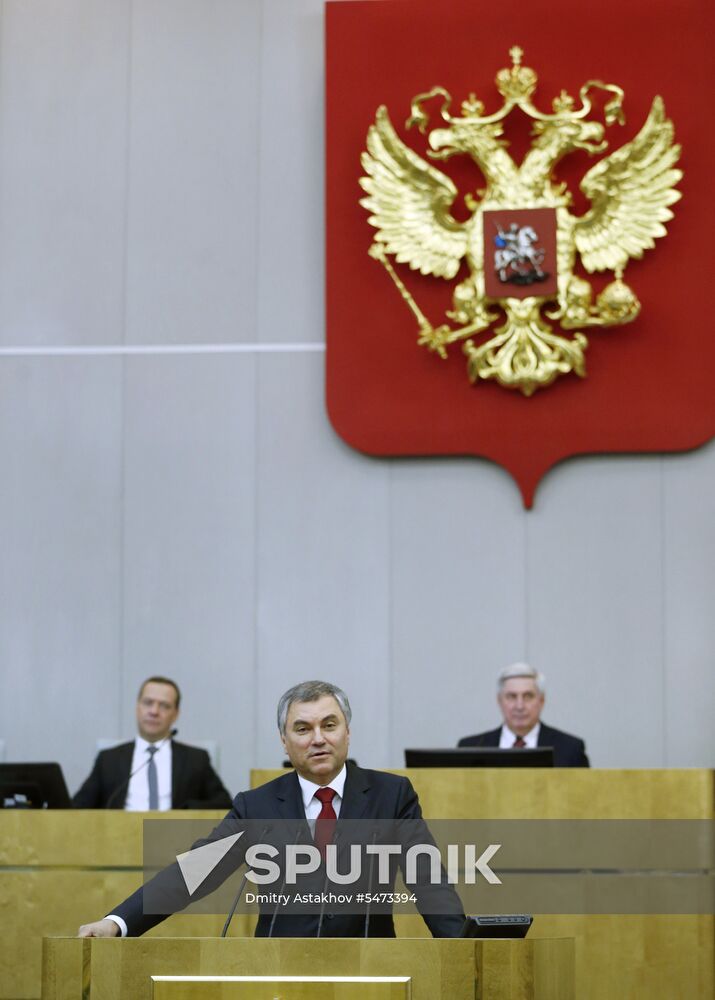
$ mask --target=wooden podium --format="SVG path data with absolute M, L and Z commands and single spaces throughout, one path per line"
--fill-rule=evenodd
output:
M 42 936 L 75 934 L 79 924 L 99 918 L 138 886 L 142 878 L 142 822 L 146 814 L 111 811 L 51 811 L 1 810 L 0 825 L 0 1000 L 38 1000 L 41 994 Z M 602 819 L 715 819 L 715 785 L 711 769 L 629 771 L 586 769 L 444 769 L 409 771 L 427 818 Z M 715 918 L 710 915 L 537 915 L 526 942 L 570 936 L 576 939 L 576 994 L 580 1000 L 671 1000 L 675 997 L 715 997 Z M 152 947 L 162 937 L 219 935 L 224 917 L 185 914 L 174 916 L 141 940 L 141 946 Z M 415 938 L 428 934 L 420 916 L 396 915 L 398 938 Z M 251 935 L 253 918 L 237 914 L 230 930 L 235 937 Z M 254 786 L 283 772 L 261 771 L 251 776 Z M 191 816 L 186 812 L 153 814 L 168 819 Z M 220 818 L 219 812 L 199 816 Z
M 45 938 L 43 952 L 42 1000 L 230 1000 L 373 1000 L 487 1000 L 575 1000 L 573 939 L 498 940 L 412 939 L 275 939 L 225 938 L 103 939 Z M 175 977 L 214 977 L 214 982 L 179 983 Z M 279 977 L 307 977 L 311 982 L 278 982 Z M 241 977 L 242 982 L 219 984 L 215 977 Z M 156 977 L 174 977 L 174 982 L 160 982 Z M 317 984 L 314 977 L 328 978 L 329 983 Z

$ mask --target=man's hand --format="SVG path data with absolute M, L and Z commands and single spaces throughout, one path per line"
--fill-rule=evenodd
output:
M 120 935 L 120 927 L 112 920 L 105 918 L 105 919 L 84 925 L 79 928 L 78 937 L 82 938 L 89 937 L 112 937 Z

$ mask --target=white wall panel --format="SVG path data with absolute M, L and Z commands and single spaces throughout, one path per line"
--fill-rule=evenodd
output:
M 246 355 L 233 356 L 137 358 L 127 362 L 126 393 L 123 572 L 124 628 L 123 639 L 124 685 L 122 734 L 132 735 L 135 696 L 140 680 L 156 672 L 175 678 L 185 693 L 179 739 L 219 739 L 222 777 L 235 791 L 247 781 L 255 735 L 246 702 L 253 684 L 254 558 L 254 359 Z
M 715 741 L 712 721 L 715 716 L 715 615 L 713 609 L 715 590 L 715 446 L 712 442 L 700 450 L 664 460 L 665 613 L 664 634 L 666 669 L 664 691 L 666 711 L 665 734 L 665 755 L 668 766 L 715 766 Z
M 391 482 L 391 631 L 392 697 L 391 758 L 393 766 L 404 766 L 404 747 L 455 746 L 460 738 L 496 725 L 495 676 L 504 664 L 523 656 L 525 637 L 524 604 L 524 514 L 519 493 L 512 479 L 494 464 L 479 460 L 394 461 Z
M 258 71 L 260 52 L 260 4 L 225 0 L 144 0 L 133 5 L 132 32 L 128 246 L 127 338 L 130 343 L 190 343 L 250 341 L 254 340 L 257 227 Z
M 324 340 L 324 302 L 323 291 L 324 247 L 324 145 L 323 0 L 266 0 L 263 6 L 259 164 L 261 224 L 258 243 L 259 275 L 259 333 L 262 341 L 296 342 Z
M 0 731 L 8 758 L 60 757 L 74 788 L 89 768 L 97 736 L 130 736 L 137 684 L 150 672 L 174 674 L 185 691 L 181 738 L 220 740 L 224 778 L 233 790 L 246 784 L 249 768 L 282 760 L 273 721 L 276 698 L 291 683 L 319 675 L 345 685 L 355 705 L 353 754 L 364 764 L 399 765 L 406 744 L 444 743 L 497 724 L 494 676 L 514 659 L 527 658 L 548 675 L 547 721 L 586 737 L 594 765 L 606 766 L 708 765 L 713 761 L 710 721 L 715 700 L 713 445 L 684 456 L 592 457 L 565 462 L 546 476 L 528 513 L 510 476 L 491 463 L 461 459 L 381 461 L 352 452 L 333 433 L 324 411 L 323 354 L 287 353 L 0 359 Z M 323 33 L 321 0 L 4 0 L 0 4 L 0 345 L 65 347 L 291 343 L 323 339 Z
M 118 558 L 121 521 L 121 362 L 115 359 L 0 359 L 0 454 L 3 460 L 0 487 L 0 735 L 6 742 L 6 760 L 61 760 L 72 792 L 90 769 L 96 733 L 116 726 L 120 693 L 119 663 L 120 567 Z
M 527 518 L 527 658 L 547 676 L 546 722 L 585 738 L 593 765 L 604 767 L 659 767 L 665 764 L 663 734 L 664 702 L 662 519 L 660 458 L 656 457 L 596 457 L 573 460 L 553 469 L 539 488 L 534 509 Z
M 0 38 L 0 343 L 12 346 L 117 343 L 122 338 L 127 137 L 126 121 L 129 5 L 118 0 L 4 0 Z
M 345 688 L 353 705 L 355 719 L 351 752 L 364 764 L 387 764 L 390 720 L 387 697 L 389 688 L 387 528 L 389 515 L 388 466 L 357 455 L 342 444 L 329 426 L 323 410 L 323 359 L 321 354 L 262 356 L 259 383 L 257 528 L 258 546 L 258 693 L 255 711 L 259 726 L 257 748 L 259 763 L 267 766 L 281 761 L 274 720 L 276 700 L 285 689 L 305 679 L 330 680 Z

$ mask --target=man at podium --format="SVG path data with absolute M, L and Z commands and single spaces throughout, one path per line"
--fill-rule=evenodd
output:
M 376 831 L 382 821 L 399 821 L 403 829 L 409 828 L 411 841 L 432 844 L 414 789 L 407 778 L 358 767 L 347 761 L 350 733 L 351 709 L 346 694 L 333 684 L 309 680 L 290 689 L 280 699 L 277 712 L 278 728 L 284 749 L 295 770 L 253 790 L 240 793 L 233 801 L 233 808 L 205 841 L 200 841 L 195 847 L 239 836 L 225 864 L 218 864 L 210 892 L 243 863 L 250 837 L 243 837 L 247 820 L 261 828 L 261 842 L 270 830 L 289 822 L 297 833 L 290 835 L 294 846 L 304 835 L 324 859 L 343 831 L 347 841 L 356 822 Z M 280 902 L 262 910 L 257 921 L 256 937 L 395 937 L 391 908 L 374 912 L 327 908 L 282 911 Z M 80 927 L 81 937 L 136 936 L 148 931 L 167 915 L 145 912 L 145 893 L 159 887 L 170 904 L 167 913 L 182 909 L 191 901 L 178 865 L 172 865 L 119 905 L 105 919 Z M 461 934 L 465 919 L 460 901 L 443 874 L 436 884 L 418 884 L 416 891 L 417 905 L 434 937 L 455 937 Z M 316 871 L 312 885 L 326 885 L 328 867 Z M 398 860 L 392 860 L 387 888 L 393 888 Z

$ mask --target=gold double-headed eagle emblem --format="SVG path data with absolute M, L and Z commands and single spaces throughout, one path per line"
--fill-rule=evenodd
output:
M 429 131 L 427 157 L 442 161 L 460 153 L 470 155 L 487 181 L 484 189 L 464 198 L 470 217 L 459 222 L 450 211 L 459 192 L 451 179 L 400 140 L 383 105 L 368 132 L 361 185 L 368 195 L 361 200 L 376 231 L 369 253 L 384 266 L 419 323 L 418 343 L 446 359 L 449 345 L 462 340 L 470 380 L 493 379 L 528 396 L 569 371 L 585 376 L 586 327 L 619 325 L 633 320 L 641 311 L 637 296 L 622 278 L 628 259 L 639 257 L 666 233 L 665 223 L 673 217 L 669 208 L 681 195 L 674 187 L 683 175 L 675 166 L 680 153 L 661 98 L 656 95 L 645 123 L 635 138 L 595 164 L 580 182 L 591 207 L 580 217 L 570 213 L 571 195 L 552 175 L 559 160 L 575 149 L 597 154 L 607 149 L 603 123 L 588 120 L 594 91 L 605 91 L 604 122 L 624 124 L 622 88 L 591 79 L 579 89 L 580 108 L 565 90 L 553 102 L 553 114 L 540 113 L 531 101 L 538 77 L 533 69 L 522 65 L 523 50 L 514 46 L 510 51 L 512 66 L 498 71 L 495 83 L 504 103 L 498 111 L 486 116 L 484 105 L 473 94 L 462 103 L 460 116 L 450 114 L 451 95 L 441 86 L 414 97 L 407 125 L 426 133 L 429 117 L 424 105 L 440 97 L 442 126 Z M 454 288 L 449 322 L 433 327 L 393 267 L 390 257 L 424 274 L 454 280 L 464 259 L 470 272 Z M 534 121 L 531 148 L 518 166 L 507 151 L 501 122 L 517 107 Z M 613 271 L 613 278 L 595 298 L 591 282 L 573 272 L 578 254 L 586 273 Z M 480 345 L 473 338 L 502 318 L 498 306 L 507 319 Z M 547 320 L 557 322 L 563 331 L 576 331 L 571 338 L 557 334 Z

